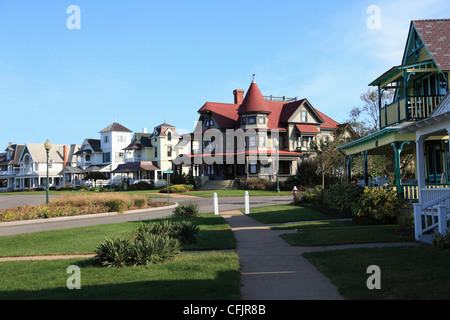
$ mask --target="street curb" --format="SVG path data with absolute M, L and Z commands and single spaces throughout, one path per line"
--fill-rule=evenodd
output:
M 131 210 L 123 212 L 124 213 L 114 212 L 100 213 L 75 216 L 59 217 L 39 219 L 29 220 L 16 221 L 6 222 L 0 222 L 0 228 L 3 227 L 31 224 L 52 222 L 74 220 L 85 219 L 102 217 L 106 217 L 123 215 L 141 213 L 145 213 L 163 210 L 172 209 L 176 208 L 179 205 L 176 201 L 174 205 L 160 207 L 143 209 Z

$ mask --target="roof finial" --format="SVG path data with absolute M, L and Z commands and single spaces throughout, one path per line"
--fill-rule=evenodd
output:
M 253 74 L 253 78 L 252 83 L 255 83 L 255 74 Z

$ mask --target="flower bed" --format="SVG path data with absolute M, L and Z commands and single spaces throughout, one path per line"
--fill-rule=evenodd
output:
M 6 209 L 0 210 L 0 222 L 6 222 L 22 220 L 41 219 L 56 217 L 74 216 L 110 212 L 123 212 L 128 210 L 141 209 L 166 205 L 162 202 L 153 202 L 148 198 L 144 196 L 132 196 L 121 193 L 108 193 L 104 194 L 80 195 L 73 195 L 61 197 L 51 200 L 49 205 L 36 205 L 38 206 L 26 205 L 18 206 L 12 209 Z

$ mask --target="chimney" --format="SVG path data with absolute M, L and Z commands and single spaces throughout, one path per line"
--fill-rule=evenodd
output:
M 11 148 L 12 144 L 12 142 L 9 142 L 9 143 L 8 147 Z
M 63 168 L 66 167 L 67 161 L 67 147 L 65 144 L 63 147 L 63 158 L 64 156 Z
M 244 99 L 244 90 L 238 89 L 237 89 L 233 91 L 234 97 L 234 104 L 241 105 Z

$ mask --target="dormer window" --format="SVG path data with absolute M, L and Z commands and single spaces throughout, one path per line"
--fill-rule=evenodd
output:
M 307 113 L 306 111 L 302 111 L 301 114 L 301 121 L 303 122 L 307 122 Z
M 256 124 L 256 117 L 254 116 L 250 116 L 252 117 L 248 117 L 248 124 Z
M 167 140 L 170 141 L 172 140 L 172 133 L 169 131 L 167 135 Z
M 265 124 L 265 117 L 258 117 L 258 124 Z

